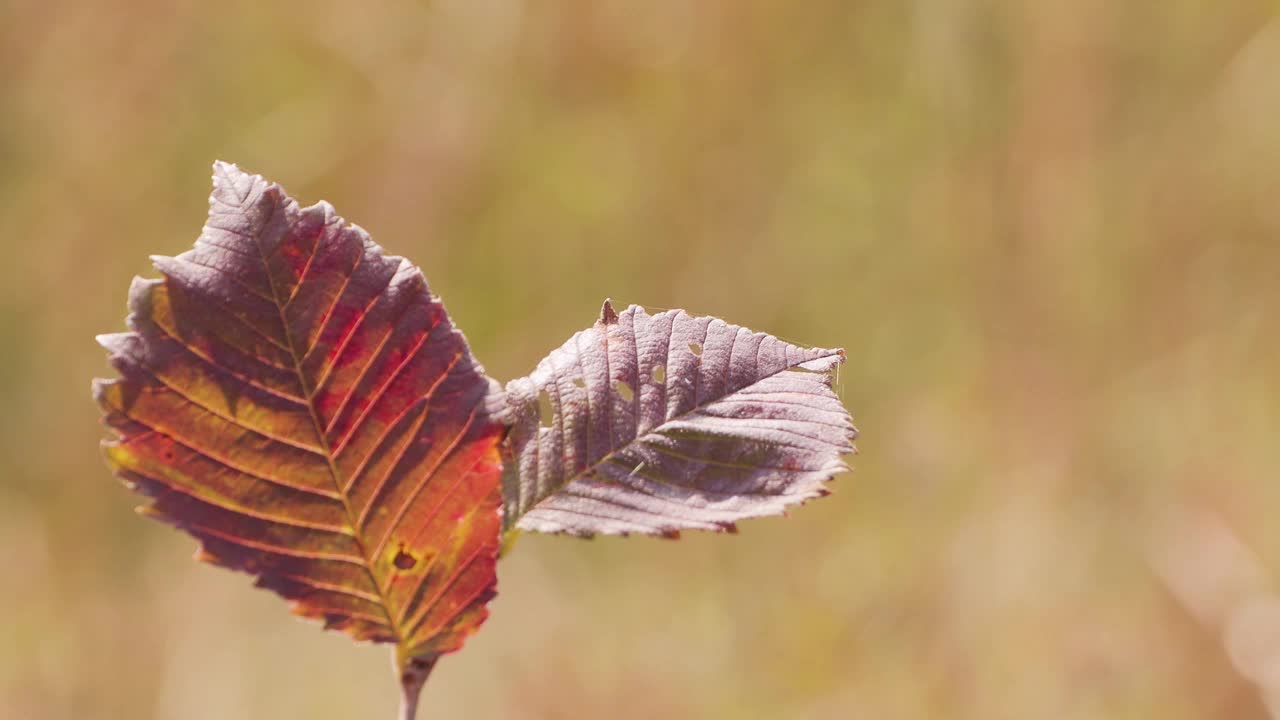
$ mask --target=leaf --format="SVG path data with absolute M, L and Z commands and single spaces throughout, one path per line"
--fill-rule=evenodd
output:
M 278 186 L 225 163 L 217 163 L 208 221 L 194 248 L 176 257 L 152 258 L 163 280 L 134 279 L 129 298 L 131 332 L 99 336 L 121 378 L 95 382 L 94 393 L 118 439 L 103 443 L 109 463 L 128 485 L 154 499 L 142 512 L 180 527 L 201 541 L 200 559 L 257 576 L 257 583 L 293 601 L 293 611 L 364 640 L 395 643 L 402 678 L 412 695 L 440 654 L 456 650 L 487 616 L 486 603 L 494 594 L 501 507 L 499 443 L 505 429 L 485 411 L 490 383 L 419 270 L 402 258 L 385 256 L 361 228 L 348 224 L 325 202 L 303 209 Z
M 505 527 L 588 536 L 598 533 L 675 535 L 681 529 L 733 530 L 738 519 L 783 513 L 787 506 L 827 494 L 824 482 L 847 468 L 840 457 L 852 451 L 856 433 L 846 410 L 831 389 L 833 368 L 844 361 L 844 350 L 807 349 L 709 317 L 694 317 L 678 309 L 651 315 L 635 305 L 618 314 L 606 300 L 599 320 L 541 361 L 530 376 L 509 382 L 505 390 L 506 413 L 512 425 L 504 451 L 509 456 L 504 474 Z

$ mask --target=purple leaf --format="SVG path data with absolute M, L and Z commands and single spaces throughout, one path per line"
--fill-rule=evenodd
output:
M 543 359 L 531 375 L 506 385 L 505 411 L 512 426 L 504 450 L 507 455 L 504 482 L 506 528 L 575 534 L 675 534 L 681 529 L 731 530 L 738 519 L 780 514 L 787 506 L 827 494 L 823 483 L 848 467 L 840 459 L 853 449 L 856 432 L 843 405 L 831 390 L 833 370 L 844 361 L 844 350 L 804 348 L 709 317 L 694 317 L 678 309 L 650 315 L 636 305 L 616 314 L 607 300 L 598 321 Z

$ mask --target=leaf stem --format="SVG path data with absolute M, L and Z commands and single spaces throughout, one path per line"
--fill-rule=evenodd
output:
M 420 688 L 416 691 L 410 691 L 407 687 L 402 697 L 399 715 L 399 720 L 416 720 L 417 708 Z
M 393 653 L 393 662 L 398 674 L 402 690 L 402 695 L 400 709 L 398 716 L 399 720 L 416 720 L 418 703 L 422 689 L 436 662 L 436 657 L 429 660 L 418 658 L 412 658 L 406 663 L 402 665 L 398 653 Z

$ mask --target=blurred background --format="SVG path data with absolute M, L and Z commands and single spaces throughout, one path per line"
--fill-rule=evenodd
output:
M 425 718 L 1269 718 L 1280 713 L 1280 358 L 1280 6 L 1271 0 L 1032 3 L 1010 0 L 527 2 L 508 0 L 270 3 L 141 0 L 129 3 L 0 1 L 0 571 L 0 717 L 13 718 L 391 718 L 398 698 L 386 651 L 294 619 L 276 596 L 250 589 L 250 578 L 191 562 L 195 541 L 132 513 L 136 501 L 105 469 L 89 379 L 110 372 L 93 335 L 123 329 L 126 287 L 151 253 L 178 254 L 195 240 L 205 216 L 211 160 L 221 157 L 280 182 L 305 204 L 327 198 L 389 250 L 418 262 L 495 378 L 510 380 L 596 317 L 601 299 L 712 314 L 798 342 L 848 348 L 838 387 L 862 432 L 854 472 L 835 481 L 836 494 L 783 518 L 746 522 L 737 537 L 689 533 L 680 541 L 524 537 L 502 566 L 492 618 L 462 652 L 444 659 L 423 696 Z

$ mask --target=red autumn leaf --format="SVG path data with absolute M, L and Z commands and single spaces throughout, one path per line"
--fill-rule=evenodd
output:
M 143 512 L 171 523 L 201 540 L 200 559 L 258 576 L 256 583 L 293 601 L 294 611 L 365 640 L 394 643 L 403 681 L 412 697 L 439 655 L 457 649 L 487 616 L 486 603 L 494 594 L 501 507 L 499 442 L 504 430 L 485 410 L 490 383 L 419 270 L 402 258 L 385 256 L 363 230 L 342 220 L 326 202 L 303 209 L 278 186 L 227 164 L 217 163 L 208 222 L 192 251 L 153 260 L 164 279 L 134 281 L 129 298 L 131 332 L 100 336 L 121 378 L 95 382 L 95 395 L 118 438 L 104 443 L 108 461 L 129 486 L 153 498 Z

